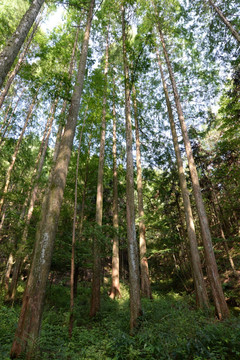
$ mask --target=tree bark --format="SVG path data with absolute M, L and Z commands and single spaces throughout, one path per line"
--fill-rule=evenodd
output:
M 6 83 L 4 88 L 1 93 L 0 98 L 0 108 L 1 108 L 5 98 L 7 95 L 10 87 L 14 79 L 18 73 L 29 49 L 31 43 L 39 25 L 41 19 L 39 16 L 39 18 L 35 24 L 31 33 L 27 41 L 24 49 L 22 53 L 20 54 L 19 59 L 14 69 L 9 76 Z
M 0 87 L 1 87 L 16 58 L 21 47 L 24 42 L 26 37 L 30 30 L 45 0 L 33 0 L 29 8 L 21 20 L 16 30 L 8 42 L 3 50 L 0 54 Z
M 115 94 L 115 79 L 113 74 L 113 145 L 112 149 L 113 159 L 113 208 L 112 206 L 113 212 L 113 225 L 114 231 L 112 251 L 112 283 L 110 297 L 113 299 L 118 296 L 121 297 L 119 278 L 119 242 L 118 229 L 119 225 L 118 212 L 118 185 L 117 162 L 117 148 L 116 144 L 117 140 L 116 129 L 116 117 Z
M 71 267 L 70 282 L 70 310 L 69 331 L 69 336 L 71 339 L 73 327 L 74 317 L 73 310 L 74 312 L 74 300 L 76 291 L 75 288 L 75 251 L 76 239 L 75 232 L 76 234 L 77 214 L 77 209 L 78 187 L 78 181 L 79 163 L 80 159 L 81 143 L 83 131 L 85 124 L 87 113 L 88 107 L 87 105 L 84 117 L 84 119 L 80 135 L 78 150 L 77 157 L 76 171 L 75 178 L 75 188 L 74 209 L 73 221 L 72 242 Z
M 104 163 L 105 142 L 106 132 L 106 115 L 107 93 L 107 82 L 108 68 L 109 46 L 108 42 L 109 32 L 109 25 L 107 31 L 106 46 L 105 61 L 104 80 L 105 84 L 103 100 L 102 125 L 100 145 L 99 163 L 98 170 L 97 192 L 96 205 L 96 224 L 101 227 L 102 225 L 103 199 L 103 185 Z M 92 290 L 91 301 L 90 316 L 93 318 L 100 309 L 100 291 L 101 269 L 101 252 L 99 240 L 94 235 L 93 244 L 93 273 Z
M 127 227 L 128 249 L 129 274 L 130 290 L 130 330 L 131 334 L 138 323 L 138 319 L 141 314 L 140 285 L 139 263 L 138 250 L 138 246 L 136 237 L 135 220 L 134 197 L 134 176 L 133 165 L 132 142 L 132 128 L 131 119 L 130 98 L 129 75 L 129 71 L 127 58 L 126 45 L 125 16 L 125 9 L 122 3 L 121 7 L 122 23 L 123 60 L 124 66 L 125 94 L 125 107 L 126 129 L 126 148 L 127 158 L 126 181 L 126 193 Z
M 141 292 L 143 296 L 148 298 L 152 298 L 151 288 L 150 283 L 149 274 L 148 261 L 146 255 L 147 248 L 146 243 L 144 215 L 143 194 L 142 177 L 141 154 L 141 145 L 139 133 L 138 115 L 136 93 L 136 89 L 134 83 L 132 89 L 133 99 L 134 113 L 135 125 L 136 147 L 136 152 L 137 174 L 137 181 L 138 203 L 139 229 L 139 242 L 140 258 L 141 280 Z
M 52 182 L 42 207 L 41 219 L 37 231 L 33 258 L 24 297 L 19 321 L 11 351 L 11 358 L 16 358 L 25 353 L 28 360 L 33 358 L 40 327 L 47 281 L 50 268 L 54 243 L 63 196 L 71 153 L 78 115 L 83 86 L 91 25 L 95 1 L 91 0 L 89 10 L 86 28 L 83 41 L 81 54 L 77 77 L 72 97 L 71 104 L 64 133 L 61 140 L 61 144 L 53 173 Z
M 197 171 L 194 159 L 185 121 L 175 79 L 169 58 L 160 24 L 158 20 L 158 27 L 160 38 L 162 44 L 164 55 L 168 69 L 173 89 L 176 106 L 179 120 L 181 127 L 182 134 L 187 156 L 190 173 L 191 175 L 193 191 L 195 199 L 201 230 L 207 268 L 207 271 L 212 293 L 215 305 L 216 313 L 219 319 L 223 319 L 229 317 L 229 311 L 226 303 L 221 284 L 215 257 L 213 249 L 210 230 L 204 205 Z
M 240 43 L 240 35 L 234 28 L 230 21 L 228 21 L 226 17 L 225 17 L 223 13 L 215 4 L 213 0 L 208 0 L 209 3 L 213 8 L 219 17 L 220 19 L 226 26 L 230 31 L 237 41 Z
M 25 217 L 25 223 L 23 232 L 19 246 L 16 255 L 16 259 L 13 270 L 12 280 L 7 296 L 7 300 L 14 301 L 19 273 L 25 255 L 23 254 L 26 245 L 28 234 L 29 227 L 37 197 L 40 176 L 41 176 L 44 163 L 48 146 L 49 139 L 51 132 L 57 104 L 57 99 L 51 107 L 50 117 L 49 117 L 45 127 L 45 129 L 36 162 L 35 168 L 32 175 L 33 180 L 32 185 L 32 189 L 30 189 L 27 196 L 26 203 L 23 207 L 22 213 L 20 217 L 20 222 L 24 218 L 25 210 L 24 208 L 27 207 L 29 201 L 28 211 Z
M 208 301 L 208 297 L 206 287 L 204 281 L 200 257 L 198 250 L 198 247 L 194 223 L 192 211 L 187 184 L 186 177 L 184 172 L 183 163 L 181 156 L 175 124 L 172 109 L 171 103 L 169 97 L 166 81 L 165 80 L 158 50 L 157 51 L 158 63 L 160 69 L 163 87 L 168 111 L 168 114 L 171 130 L 174 147 L 178 170 L 180 186 L 183 200 L 185 216 L 190 247 L 191 259 L 195 289 L 196 293 L 197 305 L 202 308 L 209 306 Z

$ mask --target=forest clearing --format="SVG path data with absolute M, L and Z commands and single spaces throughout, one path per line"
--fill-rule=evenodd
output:
M 48 0 L 2 0 L 0 4 L 0 293 L 0 360 L 20 359 L 31 360 L 133 359 L 240 360 L 240 77 L 240 9 L 238 0 Z

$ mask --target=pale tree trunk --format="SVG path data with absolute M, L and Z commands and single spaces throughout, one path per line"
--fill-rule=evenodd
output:
M 112 206 L 113 212 L 113 225 L 114 231 L 112 251 L 112 284 L 111 289 L 110 298 L 114 299 L 117 296 L 121 297 L 119 278 L 119 242 L 118 229 L 119 225 L 118 212 L 118 185 L 117 162 L 117 148 L 116 144 L 117 140 L 116 129 L 116 118 L 115 95 L 115 79 L 113 74 L 113 145 L 112 149 L 113 159 L 113 208 Z
M 209 306 L 208 301 L 208 297 L 203 275 L 200 257 L 198 247 L 194 223 L 192 211 L 187 184 L 186 177 L 184 172 L 183 163 L 181 156 L 175 124 L 172 109 L 171 103 L 169 97 L 166 81 L 165 80 L 163 71 L 158 50 L 157 51 L 158 63 L 160 69 L 164 92 L 168 111 L 168 115 L 171 129 L 172 136 L 177 163 L 179 178 L 181 191 L 183 200 L 185 216 L 190 247 L 191 260 L 195 289 L 196 293 L 197 305 L 202 308 Z
M 19 59 L 14 69 L 9 76 L 7 80 L 4 88 L 1 93 L 0 98 L 0 108 L 1 108 L 5 98 L 7 95 L 10 87 L 14 79 L 18 73 L 25 59 L 27 53 L 29 49 L 31 43 L 39 25 L 41 19 L 39 16 L 39 18 L 34 26 L 32 31 L 27 41 L 24 49 L 22 53 L 20 54 Z
M 17 56 L 19 51 L 27 36 L 45 0 L 33 0 L 29 8 L 21 20 L 16 30 L 11 37 L 3 50 L 0 54 L 0 87 L 1 87 Z
M 29 121 L 29 120 L 31 117 L 38 94 L 38 89 L 31 104 L 29 108 L 27 116 L 19 138 L 15 147 L 15 148 L 14 152 L 12 156 L 12 160 L 10 165 L 8 168 L 5 180 L 5 185 L 3 190 L 2 197 L 0 201 L 0 213 L 1 213 L 5 198 L 6 194 L 7 194 L 10 182 L 12 170 L 13 170 L 17 157 L 22 140 Z
M 72 242 L 71 267 L 70 282 L 70 310 L 69 331 L 69 337 L 71 338 L 72 334 L 74 318 L 73 310 L 74 311 L 75 283 L 75 253 L 76 239 L 75 232 L 76 234 L 77 216 L 77 209 L 78 187 L 78 178 L 79 166 L 81 147 L 82 136 L 87 114 L 88 107 L 87 105 L 85 113 L 83 124 L 81 130 L 78 149 L 77 158 L 76 170 L 75 179 L 75 188 L 74 209 L 73 221 Z
M 34 353 L 40 328 L 47 280 L 50 269 L 52 255 L 54 243 L 63 196 L 74 137 L 79 110 L 83 86 L 87 58 L 89 39 L 95 1 L 91 0 L 85 33 L 84 36 L 80 60 L 76 82 L 73 93 L 71 103 L 64 134 L 61 139 L 61 143 L 53 174 L 51 185 L 46 195 L 47 197 L 42 206 L 41 219 L 37 231 L 33 258 L 27 284 L 24 295 L 19 321 L 11 351 L 11 358 L 16 358 L 26 353 L 26 359 L 34 359 Z
M 7 120 L 7 118 L 5 115 L 4 123 L 1 129 L 2 130 L 3 130 L 3 132 L 1 135 L 0 146 L 0 148 L 2 144 L 7 131 L 12 119 L 13 115 L 14 114 L 19 102 L 20 101 L 25 90 L 25 88 L 24 88 L 21 93 L 17 100 L 13 110 L 12 111 L 10 116 L 8 120 L 9 121 L 5 121 Z M 5 125 L 5 129 L 4 130 L 3 129 L 4 127 Z
M 208 0 L 209 3 L 213 8 L 217 14 L 220 19 L 230 31 L 237 41 L 240 43 L 240 35 L 234 28 L 230 21 L 227 20 L 227 19 L 217 5 L 216 6 L 213 0 Z
M 138 119 L 137 102 L 135 85 L 133 84 L 132 90 L 133 96 L 134 113 L 135 125 L 136 147 L 136 152 L 137 174 L 137 181 L 138 203 L 139 230 L 139 246 L 140 258 L 141 280 L 141 292 L 143 296 L 148 298 L 152 298 L 150 282 L 149 275 L 148 261 L 146 255 L 147 248 L 146 243 L 144 215 L 143 193 L 142 178 L 141 153 L 141 144 L 140 140 Z
M 126 181 L 126 199 L 127 221 L 128 254 L 129 271 L 130 293 L 130 330 L 131 334 L 138 323 L 138 319 L 141 314 L 140 285 L 139 263 L 138 250 L 138 245 L 136 237 L 135 220 L 134 195 L 134 176 L 133 165 L 132 142 L 132 131 L 131 116 L 130 99 L 129 76 L 129 71 L 127 58 L 126 45 L 125 18 L 125 9 L 123 5 L 121 5 L 122 21 L 122 31 L 123 53 L 124 72 L 125 84 L 125 106 L 126 128 L 126 152 L 127 158 Z
M 105 141 L 106 133 L 106 115 L 107 93 L 107 84 L 109 48 L 108 40 L 109 32 L 109 27 L 108 25 L 106 42 L 105 61 L 104 79 L 105 85 L 104 89 L 103 102 L 102 119 L 101 130 L 100 149 L 99 156 L 98 175 L 97 186 L 96 209 L 96 223 L 100 228 L 102 225 L 103 201 L 103 186 L 104 164 Z M 93 318 L 100 309 L 100 291 L 101 269 L 101 253 L 100 244 L 98 238 L 94 235 L 93 242 L 93 269 L 92 292 L 91 299 L 90 316 Z
M 195 199 L 201 230 L 206 262 L 208 276 L 214 301 L 215 305 L 216 313 L 219 319 L 223 319 L 229 317 L 229 312 L 224 295 L 221 284 L 212 243 L 210 229 L 204 205 L 197 171 L 187 130 L 186 124 L 185 122 L 179 95 L 177 89 L 176 83 L 171 64 L 169 58 L 160 24 L 158 21 L 158 28 L 163 50 L 173 89 L 176 106 L 186 152 L 192 181 L 193 192 Z
M 19 221 L 21 222 L 25 216 L 26 208 L 29 201 L 28 211 L 25 218 L 25 224 L 23 232 L 20 243 L 17 250 L 15 263 L 13 269 L 12 280 L 8 292 L 6 299 L 8 301 L 14 301 L 17 287 L 18 278 L 24 257 L 23 253 L 26 245 L 29 227 L 30 222 L 31 220 L 38 191 L 38 184 L 42 171 L 44 163 L 49 140 L 52 128 L 57 102 L 56 99 L 51 108 L 50 115 L 46 124 L 43 136 L 41 143 L 36 161 L 35 168 L 32 175 L 33 180 L 32 183 L 32 189 L 29 190 L 25 201 Z
M 4 278 L 3 276 L 3 280 L 2 282 L 4 286 L 6 291 L 8 291 L 9 283 L 10 276 L 11 272 L 14 262 L 13 256 L 11 252 L 8 258 L 5 274 Z

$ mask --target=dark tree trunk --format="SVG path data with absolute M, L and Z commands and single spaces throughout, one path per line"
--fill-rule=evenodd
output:
M 19 51 L 27 36 L 44 2 L 44 0 L 33 0 L 29 8 L 21 20 L 16 30 L 8 42 L 3 50 L 0 54 L 0 87 L 1 87 L 17 56 Z

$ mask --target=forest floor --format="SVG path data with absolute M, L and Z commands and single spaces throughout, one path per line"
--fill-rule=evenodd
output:
M 62 285 L 53 285 L 48 288 L 40 338 L 38 345 L 40 351 L 35 360 L 74 360 L 91 359 L 106 360 L 111 359 L 122 360 L 145 359 L 170 359 L 215 360 L 219 359 L 240 360 L 240 308 L 235 307 L 230 319 L 223 322 L 218 321 L 214 316 L 213 307 L 210 312 L 196 310 L 193 297 L 185 294 L 179 294 L 173 291 L 166 293 L 153 291 L 154 300 L 142 299 L 143 314 L 139 322 L 139 326 L 134 336 L 129 336 L 129 301 L 127 289 L 122 287 L 122 298 L 117 300 L 111 300 L 108 296 L 106 288 L 102 289 L 101 313 L 94 320 L 89 318 L 89 302 L 91 290 L 89 286 L 78 288 L 75 311 L 75 324 L 72 339 L 68 338 L 69 304 L 69 288 Z M 17 322 L 21 305 L 17 304 L 12 307 L 7 306 L 2 303 L 0 307 L 0 360 L 9 360 L 9 353 Z

